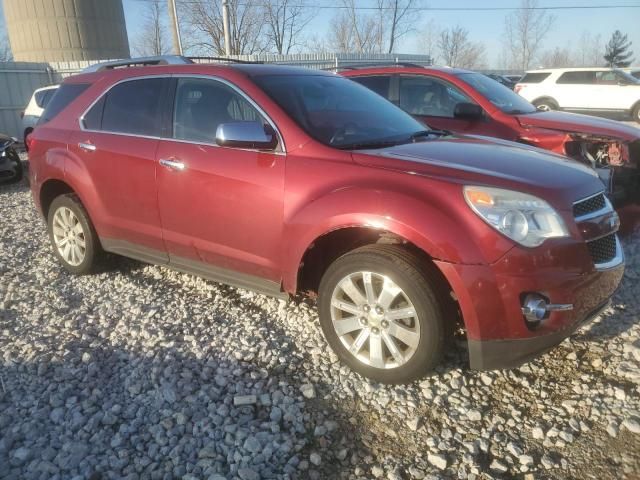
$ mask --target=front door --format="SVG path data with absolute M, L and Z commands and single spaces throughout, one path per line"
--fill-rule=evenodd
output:
M 137 257 L 141 255 L 137 250 L 142 248 L 151 261 L 162 262 L 168 260 L 163 243 L 157 199 L 156 172 L 156 153 L 160 128 L 161 99 L 165 98 L 170 80 L 165 78 L 145 78 L 126 81 L 111 88 L 82 118 L 83 128 L 73 133 L 68 149 L 81 161 L 77 165 L 69 164 L 67 168 L 80 168 L 84 170 L 91 182 L 91 188 L 95 189 L 94 214 L 99 218 L 100 234 L 105 248 L 122 252 L 136 250 Z
M 495 122 L 488 116 L 482 119 L 461 119 L 454 116 L 455 106 L 459 103 L 475 103 L 472 99 L 451 83 L 441 79 L 426 75 L 400 75 L 398 87 L 399 106 L 404 110 L 420 120 L 432 128 L 447 130 L 457 133 L 495 136 Z
M 228 122 L 245 121 L 267 121 L 247 97 L 223 81 L 211 78 L 182 77 L 174 79 L 174 97 L 170 138 L 160 141 L 157 156 L 159 162 L 157 176 L 159 205 L 164 237 L 171 263 L 201 270 L 207 266 L 280 282 L 280 246 L 283 218 L 283 196 L 285 157 L 280 146 L 269 152 L 216 146 L 215 136 L 218 125 Z

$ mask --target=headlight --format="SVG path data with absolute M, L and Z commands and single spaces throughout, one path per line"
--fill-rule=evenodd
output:
M 555 210 L 545 201 L 534 196 L 519 192 L 490 187 L 464 186 L 464 193 L 465 199 L 472 210 L 491 226 L 512 240 L 526 247 L 535 247 L 540 245 L 548 238 L 556 238 L 569 236 L 565 223 Z

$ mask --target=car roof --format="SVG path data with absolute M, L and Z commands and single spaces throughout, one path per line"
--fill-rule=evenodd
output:
M 37 92 L 48 90 L 55 89 L 59 88 L 59 84 L 54 84 L 56 85 L 51 85 L 38 88 L 35 91 L 34 89 L 34 93 Z
M 436 72 L 452 75 L 457 75 L 467 73 L 478 73 L 468 70 L 444 66 L 431 66 L 409 65 L 372 65 L 364 67 L 358 67 L 357 65 L 351 66 L 346 65 L 338 68 L 340 74 L 347 76 L 354 76 L 372 74 L 372 73 L 397 72 L 423 73 Z
M 114 77 L 118 79 L 123 79 L 157 74 L 162 75 L 181 74 L 185 73 L 197 75 L 201 74 L 205 75 L 231 71 L 240 72 L 249 77 L 254 77 L 268 75 L 296 75 L 319 76 L 336 76 L 331 72 L 287 65 L 248 63 L 192 63 L 190 64 L 152 65 L 122 67 L 86 72 L 81 72 L 65 79 L 65 83 L 78 83 L 95 80 L 106 77 Z
M 621 70 L 617 68 L 601 67 L 576 67 L 574 68 L 550 68 L 540 69 L 528 70 L 524 73 L 549 73 L 560 72 L 558 73 L 577 71 L 606 71 Z

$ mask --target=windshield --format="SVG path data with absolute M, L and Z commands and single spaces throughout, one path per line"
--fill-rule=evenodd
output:
M 343 77 L 319 75 L 267 75 L 254 77 L 254 82 L 263 90 L 302 128 L 312 137 L 322 143 L 333 147 L 346 149 L 355 148 L 373 148 L 414 141 L 420 136 L 416 133 L 424 132 L 425 127 L 402 110 L 371 90 Z
M 482 74 L 476 73 L 464 73 L 457 76 L 488 99 L 493 104 L 503 112 L 509 114 L 526 114 L 535 113 L 539 110 L 522 97 L 503 85 Z

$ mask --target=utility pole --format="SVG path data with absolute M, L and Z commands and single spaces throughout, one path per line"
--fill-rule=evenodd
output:
M 174 53 L 178 55 L 182 55 L 183 53 L 180 33 L 179 26 L 178 18 L 176 6 L 176 0 L 168 0 L 168 8 L 171 18 L 171 22 L 173 37 Z
M 229 19 L 228 0 L 222 0 L 223 14 L 223 26 L 224 32 L 225 52 L 226 56 L 231 56 L 231 43 L 230 32 Z

